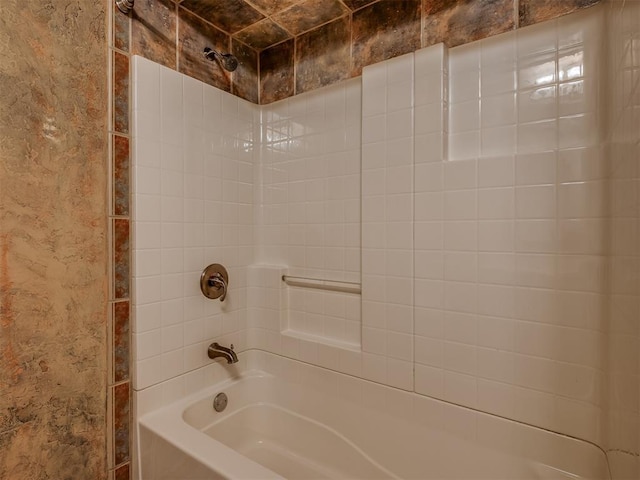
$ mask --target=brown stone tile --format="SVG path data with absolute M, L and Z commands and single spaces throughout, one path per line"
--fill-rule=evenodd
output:
M 130 248 L 130 232 L 128 219 L 113 219 L 113 254 L 114 258 L 113 271 L 113 300 L 129 298 L 130 287 L 129 289 L 130 256 L 129 252 Z
M 449 47 L 453 47 L 502 33 L 515 28 L 515 13 L 513 0 L 487 0 L 470 2 L 466 0 L 423 0 L 424 29 L 423 34 L 423 47 L 443 42 Z
M 237 70 L 232 75 L 232 93 L 249 101 L 257 104 L 259 100 L 258 77 L 258 56 L 257 52 L 240 42 L 232 39 L 232 53 L 235 55 L 239 62 Z
M 131 53 L 142 56 L 155 62 L 174 69 L 176 68 L 176 34 L 177 26 L 176 5 L 170 0 L 136 0 L 134 9 L 132 13 L 132 38 Z
M 196 14 L 212 24 L 228 33 L 232 34 L 249 26 L 259 21 L 265 17 L 253 7 L 243 0 L 184 0 L 180 5 Z
M 129 379 L 130 365 L 130 308 L 128 300 L 112 304 L 113 312 L 113 360 L 114 382 L 118 383 Z
M 129 134 L 129 59 L 127 56 L 117 52 L 113 52 L 113 130 L 120 133 Z
M 180 21 L 179 36 L 179 68 L 180 72 L 214 86 L 225 91 L 231 91 L 231 74 L 222 68 L 219 62 L 207 59 L 203 54 L 204 47 L 208 47 L 226 54 L 229 50 L 230 38 L 227 34 L 180 7 L 179 16 Z
M 356 10 L 377 1 L 378 0 L 342 0 L 345 5 L 352 10 Z
M 421 10 L 420 0 L 382 0 L 354 12 L 352 22 L 353 40 L 352 53 L 353 57 L 352 70 L 352 76 L 360 75 L 364 66 L 372 64 L 407 53 L 412 52 L 420 48 Z
M 338 82 L 349 77 L 351 37 L 351 23 L 348 15 L 335 21 L 306 33 L 296 39 L 296 94 L 311 90 Z
M 106 442 L 107 346 L 105 274 L 108 260 L 105 249 L 107 234 L 107 149 L 111 120 L 107 117 L 109 80 L 106 24 L 111 12 L 111 2 L 0 1 L 2 50 L 0 65 L 0 237 L 0 478 L 6 480 L 75 479 L 104 479 L 107 471 Z
M 302 0 L 247 0 L 247 3 L 251 4 L 266 15 L 272 15 L 276 13 L 286 9 L 301 1 Z
M 113 419 L 114 465 L 118 465 L 130 461 L 130 384 L 128 382 L 112 387 L 113 403 Z
M 130 475 L 130 464 L 128 463 L 119 467 L 115 470 L 114 479 L 115 480 L 130 480 L 131 476 Z
M 294 35 L 300 34 L 344 15 L 350 11 L 338 0 L 305 0 L 280 13 L 274 15 L 273 19 L 284 28 Z
M 130 150 L 129 139 L 125 137 L 117 135 L 112 135 L 113 174 L 112 184 L 113 192 L 113 214 L 119 216 L 125 216 L 129 214 L 129 196 L 130 174 Z
M 112 46 L 128 53 L 130 45 L 130 17 L 120 12 L 114 1 L 112 5 L 113 23 L 113 31 Z
M 265 19 L 237 33 L 234 37 L 249 46 L 257 50 L 262 50 L 275 44 L 291 38 L 291 35 L 270 19 Z
M 292 96 L 294 93 L 294 40 L 292 39 L 260 52 L 260 104 L 266 104 Z
M 525 26 L 551 19 L 570 13 L 582 8 L 586 8 L 594 5 L 600 2 L 599 0 L 520 0 L 519 5 L 519 26 Z

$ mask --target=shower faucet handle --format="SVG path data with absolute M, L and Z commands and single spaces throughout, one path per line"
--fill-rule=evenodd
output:
M 210 277 L 207 282 L 209 287 L 219 290 L 222 289 L 222 294 L 220 297 L 220 301 L 224 301 L 226 297 L 227 291 L 227 283 L 224 278 L 220 273 L 216 273 Z
M 224 301 L 227 295 L 229 277 L 226 268 L 219 264 L 211 264 L 204 269 L 201 275 L 200 282 L 200 287 L 202 292 L 207 298 L 214 299 L 220 299 L 220 301 Z

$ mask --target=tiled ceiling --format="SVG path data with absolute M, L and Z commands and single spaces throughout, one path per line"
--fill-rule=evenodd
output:
M 308 31 L 352 12 L 378 0 L 183 0 L 180 5 L 208 22 L 225 31 L 234 38 L 259 51 Z

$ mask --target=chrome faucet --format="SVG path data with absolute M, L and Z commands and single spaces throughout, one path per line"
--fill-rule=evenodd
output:
M 238 362 L 238 358 L 234 350 L 233 344 L 231 344 L 229 348 L 219 345 L 216 341 L 208 347 L 208 358 L 214 359 L 220 357 L 225 358 L 228 364 L 233 364 Z

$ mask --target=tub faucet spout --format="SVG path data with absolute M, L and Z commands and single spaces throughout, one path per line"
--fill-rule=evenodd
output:
M 208 348 L 208 354 L 209 358 L 214 359 L 220 357 L 225 358 L 228 364 L 233 364 L 238 362 L 238 358 L 234 350 L 233 344 L 231 344 L 229 348 L 222 346 L 216 342 L 213 342 Z

